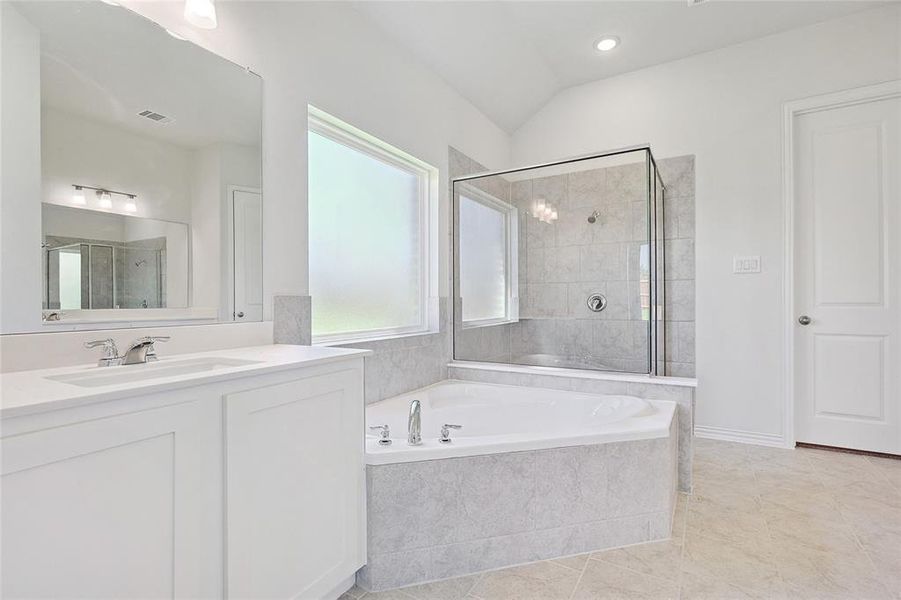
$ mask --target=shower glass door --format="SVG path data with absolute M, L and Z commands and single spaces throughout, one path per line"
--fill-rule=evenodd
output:
M 663 323 L 662 298 L 663 244 L 653 243 L 662 234 L 664 205 L 663 188 L 648 148 L 638 147 L 539 166 L 460 178 L 453 181 L 454 225 L 454 359 L 551 367 L 662 374 Z

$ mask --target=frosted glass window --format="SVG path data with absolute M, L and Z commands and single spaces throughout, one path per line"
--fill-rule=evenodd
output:
M 510 278 L 515 271 L 511 263 L 514 254 L 512 246 L 512 225 L 515 221 L 515 211 L 499 202 L 477 200 L 466 196 L 461 196 L 459 202 L 460 292 L 462 307 L 462 316 L 464 323 L 506 321 L 515 318 L 511 306 L 514 285 Z
M 309 133 L 309 212 L 310 286 L 312 301 L 312 333 L 319 342 L 422 330 L 428 327 L 428 230 L 428 174 L 360 143 L 334 138 L 327 133 L 312 129 Z

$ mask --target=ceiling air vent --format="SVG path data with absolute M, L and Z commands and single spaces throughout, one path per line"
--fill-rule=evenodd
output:
M 168 124 L 172 122 L 171 118 L 148 109 L 137 113 L 139 117 L 140 116 L 146 118 L 159 124 Z

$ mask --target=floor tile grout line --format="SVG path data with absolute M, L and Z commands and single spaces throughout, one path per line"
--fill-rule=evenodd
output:
M 591 555 L 590 553 L 585 562 L 573 588 L 569 596 L 569 600 L 572 600 L 578 590 L 585 573 L 591 561 Z

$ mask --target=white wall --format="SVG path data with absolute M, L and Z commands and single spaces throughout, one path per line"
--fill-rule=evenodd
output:
M 190 223 L 190 152 L 187 148 L 131 132 L 126 129 L 50 108 L 43 108 L 41 125 L 42 195 L 43 202 L 71 206 L 73 183 L 137 194 L 137 213 L 127 213 L 118 205 L 125 199 L 121 196 L 113 196 L 114 207 L 108 212 L 186 223 Z M 84 189 L 89 208 L 97 209 L 94 191 Z
M 123 4 L 227 58 L 252 69 L 263 77 L 264 204 L 264 258 L 265 318 L 271 318 L 271 295 L 308 293 L 307 245 L 307 104 L 314 105 L 441 169 L 441 229 L 447 232 L 447 146 L 453 145 L 489 167 L 503 167 L 509 163 L 509 137 L 406 50 L 400 48 L 347 3 L 218 2 L 219 29 L 201 32 L 184 23 L 182 3 L 127 1 Z M 441 235 L 442 293 L 446 294 L 447 236 Z
M 40 149 L 40 80 L 38 32 L 7 2 L 0 2 L 0 110 L 0 273 L 0 331 L 12 332 L 33 330 L 40 326 L 41 312 L 41 227 L 39 201 L 41 192 Z M 32 279 L 36 282 L 32 287 L 22 283 Z
M 781 106 L 788 100 L 899 78 L 901 74 L 899 47 L 901 7 L 894 5 L 791 31 L 562 91 L 514 134 L 512 152 L 516 165 L 649 141 L 657 158 L 695 153 L 697 180 L 696 198 L 697 302 L 697 425 L 782 436 L 784 357 L 783 352 L 783 226 L 781 184 Z M 763 274 L 738 276 L 730 274 L 732 255 L 761 254 Z

